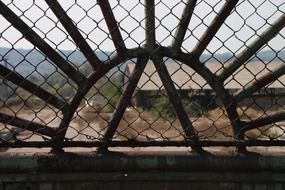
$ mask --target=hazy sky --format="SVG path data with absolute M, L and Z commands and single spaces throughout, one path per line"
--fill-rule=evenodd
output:
M 255 34 L 260 34 L 282 14 L 285 12 L 285 4 L 284 0 L 250 0 L 246 1 L 241 1 L 234 11 L 227 20 L 207 49 L 210 52 L 229 52 L 229 49 L 233 52 L 239 51 L 241 47 L 255 39 Z M 65 33 L 63 28 L 46 4 L 44 0 L 1 0 L 6 4 L 30 26 L 53 47 L 60 49 L 75 49 L 73 42 Z M 60 3 L 80 29 L 83 35 L 94 50 L 98 48 L 105 51 L 114 50 L 113 44 L 108 35 L 108 31 L 102 16 L 101 11 L 95 0 L 59 0 Z M 140 0 L 109 0 L 114 9 L 114 13 L 117 20 L 120 24 L 121 31 L 127 47 L 136 47 L 144 42 L 144 1 Z M 187 0 L 156 0 L 156 5 L 157 29 L 156 34 L 158 43 L 166 46 L 171 43 L 178 21 Z M 198 1 L 183 46 L 184 49 L 190 51 L 195 45 L 197 41 L 221 7 L 225 1 L 213 0 Z M 22 35 L 18 32 L 0 15 L 0 46 L 11 47 L 13 43 L 15 48 L 34 48 L 31 44 L 22 38 Z M 269 43 L 270 48 L 279 49 L 285 48 L 285 29 L 283 29 L 279 35 Z

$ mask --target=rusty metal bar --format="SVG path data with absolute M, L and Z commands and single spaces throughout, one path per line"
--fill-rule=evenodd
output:
M 225 67 L 223 71 L 219 73 L 219 76 L 220 80 L 224 81 L 230 76 L 243 64 L 252 56 L 263 46 L 273 38 L 280 32 L 280 30 L 284 28 L 285 24 L 285 14 L 281 15 L 276 21 L 255 40 L 245 49 L 235 58 L 229 66 Z
M 237 112 L 236 106 L 234 102 L 233 103 L 233 98 L 226 90 L 223 85 L 222 81 L 221 81 L 206 67 L 198 60 L 191 54 L 184 53 L 180 51 L 177 55 L 173 56 L 174 58 L 190 67 L 204 78 L 210 86 L 214 89 L 217 94 L 221 99 L 225 107 L 230 121 L 233 128 L 233 131 L 236 139 L 240 140 L 244 139 L 243 135 L 241 132 L 242 123 Z M 245 151 L 246 147 L 237 147 L 239 151 Z M 170 57 L 173 55 L 169 55 Z
M 63 117 L 59 126 L 56 131 L 57 131 L 56 135 L 53 140 L 54 145 L 56 145 L 57 146 L 53 148 L 59 149 L 62 148 L 62 144 L 64 140 L 69 125 L 76 110 L 80 104 L 84 97 L 93 85 L 89 82 L 87 82 L 87 83 L 81 86 L 78 90 L 71 102 L 70 105 L 69 109 L 66 109 L 64 113 L 63 111 Z
M 182 52 L 180 52 L 176 54 L 172 54 L 166 53 L 166 56 L 168 56 L 183 63 L 191 68 L 205 79 L 210 86 L 214 89 L 216 89 L 216 86 L 221 84 L 217 79 L 217 77 L 211 73 L 211 71 L 195 57 L 191 54 Z M 167 50 L 164 51 L 167 52 Z
M 139 81 L 146 65 L 148 61 L 148 57 L 146 56 L 139 56 L 134 70 L 133 71 L 130 77 L 129 82 L 124 91 L 116 107 L 111 119 L 109 123 L 109 126 L 103 137 L 103 141 L 107 141 L 111 140 L 114 135 L 126 109 L 130 104 L 130 101 Z
M 246 86 L 238 92 L 237 93 L 234 98 L 235 103 L 239 102 L 247 97 L 248 97 L 253 93 L 264 87 L 272 82 L 276 80 L 280 77 L 285 74 L 285 65 L 283 65 L 273 71 L 267 73 L 250 84 Z
M 106 62 L 104 67 L 102 67 L 96 72 L 94 72 L 88 77 L 87 82 L 80 86 L 80 87 L 71 102 L 70 105 L 69 109 L 64 112 L 63 114 L 63 118 L 58 129 L 56 130 L 58 131 L 57 135 L 54 139 L 58 145 L 59 146 L 62 144 L 68 128 L 68 126 L 76 110 L 80 104 L 84 97 L 95 83 L 108 72 L 113 68 L 128 59 L 134 56 L 139 52 L 142 51 L 138 48 L 127 50 L 127 52 L 123 55 L 118 55 L 118 54 L 115 56 L 110 60 Z
M 12 11 L 1 1 L 0 2 L 0 14 L 12 24 L 16 29 L 22 33 L 25 38 L 35 46 L 38 48 L 55 64 L 69 77 L 75 82 L 78 84 L 82 83 L 86 80 L 85 76 L 81 73 L 79 72 L 73 67 L 62 57 L 47 43 L 35 32 L 25 23 Z
M 59 20 L 66 30 L 71 37 L 87 59 L 90 64 L 91 64 L 94 70 L 97 70 L 102 64 L 102 63 L 88 44 L 79 31 L 71 19 L 67 14 L 66 12 L 56 0 L 45 0 L 46 2 Z
M 44 125 L 30 121 L 20 118 L 16 116 L 12 116 L 2 113 L 0 113 L 0 122 L 5 124 L 9 125 L 22 129 L 34 132 L 39 134 L 44 135 L 51 137 L 53 137 L 54 136 L 56 131 L 52 128 L 45 125 Z
M 244 123 L 241 121 L 237 111 L 237 107 L 233 100 L 233 98 L 222 85 L 220 88 L 220 91 L 217 92 L 218 96 L 220 97 L 223 102 L 225 108 L 229 119 L 231 123 L 233 129 L 234 137 L 239 140 L 244 140 L 244 136 L 242 132 L 241 131 L 242 128 Z M 240 150 L 238 151 L 245 151 L 246 149 L 246 147 L 236 147 Z
M 244 134 L 244 132 L 249 130 L 254 129 L 268 125 L 274 123 L 278 122 L 283 121 L 285 120 L 285 113 L 283 112 L 279 113 L 277 113 L 260 118 L 253 120 L 252 120 L 248 122 L 244 122 L 244 126 L 241 130 Z
M 146 17 L 145 28 L 146 44 L 146 48 L 150 51 L 152 51 L 155 49 L 156 43 L 155 26 L 155 4 L 154 0 L 145 0 L 145 13 Z
M 104 64 L 106 68 L 99 70 L 101 71 L 97 74 L 94 73 L 91 77 L 89 77 L 89 82 L 94 80 L 90 78 L 93 78 L 97 75 L 102 75 L 99 73 L 103 72 L 108 71 L 116 66 L 117 66 L 125 61 L 133 58 L 137 58 L 139 55 L 144 54 L 146 53 L 144 49 L 139 47 L 137 48 L 127 49 L 127 50 L 124 55 L 121 55 L 117 54 L 113 56 L 111 60 L 109 60 L 106 62 Z
M 87 83 L 83 86 L 82 85 L 82 89 L 90 87 L 88 88 L 90 88 L 102 77 L 107 73 L 113 68 L 126 61 L 130 59 L 139 57 L 139 55 L 145 54 L 145 53 L 144 49 L 140 48 L 134 48 L 132 49 L 128 49 L 124 55 L 122 55 L 116 54 L 116 55 L 112 57 L 112 59 L 105 62 L 104 65 L 106 66 L 99 68 L 101 69 L 97 72 L 92 73 L 88 78 L 88 79 Z M 83 99 L 84 96 L 80 97 Z M 79 94 L 83 94 L 85 93 L 81 93 Z M 73 103 L 72 105 L 74 106 Z
M 73 148 L 80 147 L 88 148 L 97 147 L 128 147 L 132 148 L 137 147 L 191 147 L 196 145 L 197 143 L 192 141 L 139 141 L 132 140 L 128 141 L 112 141 L 108 142 L 104 141 L 64 141 L 60 144 L 62 148 L 75 147 Z M 198 142 L 203 147 L 228 147 L 247 146 L 251 147 L 260 146 L 266 147 L 273 146 L 285 146 L 285 140 L 243 140 L 237 141 L 239 140 L 230 141 L 212 140 L 214 141 L 208 140 L 202 140 Z M 0 147 L 13 148 L 22 148 L 26 147 L 31 148 L 49 148 L 54 146 L 54 141 L 43 141 L 45 142 L 37 141 L 24 141 L 22 142 L 15 142 L 11 143 L 7 142 L 1 142 Z
M 109 2 L 109 0 L 97 0 L 102 12 L 106 23 L 113 41 L 114 45 L 116 49 L 119 54 L 124 54 L 126 50 L 126 47 L 124 41 L 120 32 L 119 27 L 115 18 Z
M 63 109 L 68 107 L 68 103 L 54 95 L 50 93 L 44 89 L 31 82 L 25 78 L 18 74 L 5 67 L 2 65 L 0 65 L 0 77 L 1 75 L 4 79 L 8 80 L 22 88 L 34 95 L 38 97 L 44 101 L 57 108 L 60 110 L 64 110 Z
M 237 106 L 234 102 L 233 98 L 225 88 L 220 80 L 217 79 L 214 83 L 215 85 L 215 91 L 220 99 L 222 100 L 224 106 L 226 111 L 233 130 L 234 138 L 240 141 L 244 140 L 244 135 L 242 132 L 243 123 L 240 118 L 237 111 Z M 246 146 L 237 146 L 237 151 L 240 152 L 246 152 Z
M 86 77 L 61 54 L 46 41 L 46 37 L 42 38 L 35 31 L 41 28 L 37 21 L 45 22 L 46 10 L 41 10 L 44 15 L 39 15 L 39 19 L 35 21 L 29 17 L 29 11 L 33 12 L 32 8 L 26 11 L 16 4 L 0 2 L 0 15 L 10 23 L 2 32 L 2 39 L 12 46 L 11 48 L 17 51 L 16 47 L 23 38 L 32 43 L 33 47 L 38 49 L 44 54 L 46 59 L 50 59 L 57 68 L 62 70 L 67 76 L 67 82 L 73 80 L 78 86 L 76 94 L 70 98 L 70 102 L 46 89 L 5 66 L 0 65 L 0 76 L 4 85 L 6 81 L 12 82 L 24 90 L 42 99 L 52 107 L 43 108 L 52 111 L 54 106 L 62 111 L 61 123 L 58 128 L 50 127 L 48 123 L 31 121 L 21 118 L 16 113 L 11 115 L 0 113 L 0 122 L 4 123 L 2 132 L 6 133 L 10 126 L 15 126 L 24 131 L 27 130 L 39 135 L 50 137 L 50 141 L 29 142 L 34 138 L 27 139 L 28 142 L 15 141 L 5 142 L 5 139 L 0 140 L 0 147 L 51 147 L 55 151 L 67 147 L 98 147 L 100 151 L 112 147 L 185 146 L 191 146 L 193 150 L 200 154 L 204 152 L 203 147 L 212 146 L 236 146 L 239 151 L 246 151 L 246 146 L 285 146 L 285 140 L 282 140 L 282 130 L 280 134 L 280 138 L 276 137 L 273 141 L 265 141 L 258 138 L 246 141 L 244 136 L 246 131 L 259 128 L 270 124 L 278 126 L 280 121 L 285 121 L 285 112 L 276 112 L 269 115 L 251 120 L 243 120 L 237 111 L 238 103 L 255 92 L 275 81 L 285 74 L 285 66 L 282 65 L 245 86 L 233 96 L 226 88 L 224 83 L 258 51 L 280 32 L 280 37 L 284 38 L 282 33 L 285 25 L 285 15 L 280 8 L 280 5 L 272 5 L 278 10 L 273 13 L 281 16 L 272 24 L 268 22 L 268 18 L 258 15 L 270 26 L 260 35 L 256 33 L 256 39 L 251 43 L 242 41 L 245 47 L 241 53 L 236 56 L 217 73 L 211 72 L 212 68 L 208 67 L 207 63 L 203 64 L 199 59 L 221 27 L 233 10 L 238 14 L 242 13 L 235 9 L 239 0 L 225 0 L 221 8 L 200 38 L 191 53 L 183 53 L 181 47 L 189 24 L 192 20 L 197 0 L 185 0 L 184 9 L 177 26 L 173 40 L 169 47 L 163 47 L 156 42 L 156 0 L 145 0 L 137 3 L 130 10 L 118 2 L 115 7 L 111 7 L 111 1 L 105 0 L 98 0 L 85 12 L 93 10 L 94 6 L 99 6 L 102 12 L 103 17 L 101 21 L 106 23 L 109 37 L 114 44 L 117 54 L 104 61 L 100 60 L 82 35 L 77 25 L 67 14 L 59 2 L 55 0 L 44 0 L 55 15 L 55 20 L 51 18 L 52 23 L 60 22 L 73 40 L 75 44 L 93 68 L 93 73 Z M 178 141 L 172 141 L 175 137 L 167 137 L 168 133 L 163 129 L 153 129 L 157 133 L 164 139 L 158 142 L 144 134 L 145 130 L 140 134 L 146 138 L 146 142 L 130 139 L 123 141 L 116 141 L 113 137 L 129 103 L 136 88 L 147 63 L 151 58 L 170 100 L 173 105 L 183 130 L 180 134 L 184 140 Z M 194 128 L 190 117 L 183 107 L 181 100 L 168 69 L 167 64 L 164 60 L 170 58 L 187 65 L 203 78 L 212 89 L 215 96 L 213 102 L 218 98 L 218 104 L 223 104 L 233 132 L 229 138 L 221 141 L 219 136 L 212 141 L 207 141 L 207 135 L 199 140 L 199 136 L 203 129 L 197 128 L 197 133 Z M 136 66 L 122 95 L 109 122 L 109 126 L 102 139 L 94 137 L 93 141 L 76 141 L 77 137 L 72 138 L 69 142 L 66 137 L 69 126 L 80 135 L 84 135 L 81 130 L 70 126 L 73 117 L 77 111 L 81 111 L 81 103 L 86 95 L 101 78 L 109 77 L 108 72 L 124 68 L 126 60 L 137 59 Z M 117 8 L 121 8 L 129 12 L 124 19 L 131 18 L 140 25 L 129 32 L 145 30 L 145 45 L 132 49 L 128 49 L 121 34 L 121 23 L 118 23 L 114 15 Z M 23 37 L 17 41 L 10 41 L 8 35 L 10 26 L 22 33 Z M 136 7 L 145 9 L 145 17 L 143 21 L 139 20 L 132 16 Z M 1 93 L 0 107 L 7 105 L 6 98 L 10 92 L 7 87 L 7 93 Z M 25 19 L 30 19 L 31 23 L 38 23 L 31 27 L 25 23 Z M 282 53 L 275 50 L 276 58 L 281 58 Z M 23 55 L 26 61 L 28 54 L 22 54 L 20 50 L 18 53 Z M 11 51 L 7 50 L 3 58 L 9 55 Z M 149 129 L 154 126 L 153 122 L 146 122 L 150 125 Z M 58 48 L 63 41 L 53 45 Z M 168 14 L 160 21 L 167 21 Z M 38 7 L 38 3 L 32 3 L 32 7 Z M 162 121 L 172 122 L 167 118 L 163 118 Z M 256 12 L 259 6 L 252 5 Z M 168 123 L 172 126 L 176 127 L 177 123 Z M 141 27 L 141 22 L 145 22 L 145 27 Z M 19 13 L 15 14 L 14 9 L 18 9 Z M 76 1 L 74 6 L 81 6 Z M 166 3 L 166 8 L 173 10 Z M 217 58 L 213 52 L 213 59 Z M 146 163 L 152 165 L 151 161 Z M 209 5 L 213 10 L 214 6 Z M 63 91 L 66 86 L 62 86 Z M 86 119 L 86 123 L 91 122 Z
M 201 56 L 203 52 L 211 41 L 225 21 L 235 7 L 239 0 L 229 0 L 225 2 L 225 3 L 221 10 L 220 10 L 218 14 L 211 23 L 207 30 L 205 31 L 203 35 L 198 42 L 198 43 L 194 48 L 192 51 L 193 55 L 197 57 L 199 57 Z
M 168 71 L 163 61 L 162 56 L 158 55 L 158 53 L 156 53 L 152 55 L 153 62 L 161 80 L 164 86 L 169 98 L 171 104 L 173 104 L 175 110 L 178 118 L 181 124 L 186 136 L 186 140 L 189 140 L 197 143 L 196 146 L 191 147 L 195 150 L 203 149 L 200 146 L 198 141 L 199 141 L 192 124 L 188 117 L 188 116 L 182 104 L 178 94 L 173 83 Z
M 193 13 L 197 0 L 188 0 L 182 14 L 182 16 L 179 23 L 174 36 L 171 47 L 173 52 L 176 52 L 181 48 L 185 35 Z

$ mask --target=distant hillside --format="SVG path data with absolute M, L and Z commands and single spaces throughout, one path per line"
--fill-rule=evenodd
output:
M 54 72 L 56 68 L 51 62 L 47 60 L 43 54 L 38 51 L 34 49 L 12 49 L 0 47 L 0 64 L 5 65 L 3 57 L 7 59 L 7 63 L 6 64 L 9 68 L 14 70 L 24 76 L 28 76 L 37 72 L 43 74 L 48 74 Z M 77 67 L 81 65 L 86 62 L 84 55 L 79 51 L 74 51 L 60 50 L 60 54 Z M 222 62 L 229 60 L 233 55 L 229 53 L 225 53 L 223 54 L 215 54 L 213 59 L 212 55 L 207 54 L 201 56 L 201 61 L 210 60 L 218 60 Z M 264 51 L 257 53 L 257 57 L 262 60 L 271 60 L 276 58 L 276 52 L 270 51 Z M 97 56 L 102 60 L 108 59 L 109 52 L 96 51 Z M 278 53 L 278 58 L 285 60 L 285 50 Z M 256 59 L 258 58 L 253 58 Z
M 250 60 L 259 60 L 268 61 L 272 60 L 277 59 L 285 60 L 285 51 L 277 51 L 277 52 L 270 50 L 265 50 L 267 51 L 263 51 L 256 53 L 252 58 L 251 56 Z M 224 62 L 229 60 L 235 55 L 231 53 L 224 53 L 222 54 L 216 54 L 213 56 L 209 54 L 203 54 L 200 59 L 202 62 L 207 61 L 217 61 Z
M 17 72 L 24 76 L 27 76 L 36 71 L 42 74 L 47 74 L 51 73 L 55 71 L 55 67 L 40 51 L 33 49 L 17 49 L 1 48 L 0 46 L 0 62 L 2 65 L 6 65 L 3 59 L 3 57 L 7 59 L 7 64 L 8 68 L 13 69 Z M 59 53 L 75 66 L 77 67 L 81 65 L 86 62 L 86 59 L 83 54 L 79 51 L 71 51 L 61 50 Z M 110 54 L 110 52 L 106 52 L 106 53 L 97 51 L 99 52 L 96 52 L 97 56 L 102 60 L 106 60 Z

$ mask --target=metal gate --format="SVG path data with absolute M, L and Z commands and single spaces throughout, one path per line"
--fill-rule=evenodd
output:
M 119 0 L 76 1 L 36 0 L 31 1 L 9 0 L 1 0 L 0 5 L 0 53 L 1 57 L 0 72 L 1 78 L 0 107 L 0 147 L 6 148 L 21 147 L 50 147 L 57 151 L 67 147 L 98 147 L 101 151 L 111 147 L 189 146 L 198 153 L 204 153 L 203 148 L 209 146 L 236 147 L 240 151 L 245 151 L 247 146 L 284 146 L 285 92 L 284 88 L 285 80 L 285 29 L 285 3 L 281 1 L 267 0 L 260 1 L 248 0 L 216 0 L 212 1 L 200 0 L 137 0 L 133 1 Z

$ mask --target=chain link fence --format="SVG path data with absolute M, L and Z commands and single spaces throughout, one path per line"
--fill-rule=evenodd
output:
M 65 147 L 97 147 L 104 149 L 114 146 L 190 146 L 197 151 L 201 151 L 206 146 L 237 146 L 239 150 L 245 150 L 246 146 L 285 146 L 284 136 L 285 74 L 285 2 L 274 0 L 255 1 L 251 0 L 240 1 L 236 0 L 181 0 L 177 1 L 163 0 L 109 0 L 86 1 L 80 0 L 61 1 L 51 0 L 1 0 L 0 5 L 0 62 L 1 87 L 0 96 L 0 147 L 51 147 L 58 149 Z

